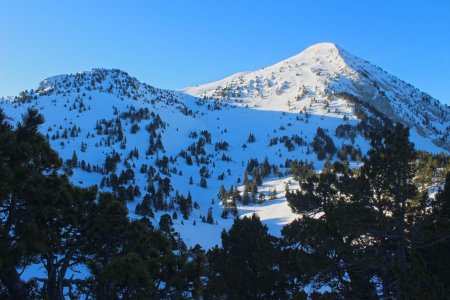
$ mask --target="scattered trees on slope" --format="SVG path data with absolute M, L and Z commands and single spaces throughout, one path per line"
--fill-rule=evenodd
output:
M 204 262 L 204 254 L 201 249 L 187 250 L 184 244 L 174 238 L 173 233 L 156 230 L 147 218 L 130 222 L 125 204 L 110 194 L 101 194 L 97 197 L 96 187 L 80 188 L 73 186 L 65 175 L 60 175 L 61 161 L 43 136 L 39 134 L 37 129 L 44 119 L 34 110 L 29 110 L 15 131 L 6 123 L 4 115 L 0 111 L 0 129 L 1 151 L 0 172 L 1 176 L 0 189 L 0 297 L 19 299 L 57 299 L 83 297 L 104 299 L 125 298 L 198 298 L 202 289 L 200 276 Z M 18 271 L 32 264 L 42 266 L 44 277 L 37 277 L 27 282 L 22 281 Z M 85 278 L 73 279 L 73 270 L 83 266 L 89 270 Z
M 306 299 L 305 286 L 328 287 L 330 292 L 309 294 L 312 299 L 376 299 L 380 297 L 395 299 L 444 299 L 449 292 L 450 214 L 450 172 L 446 176 L 445 185 L 431 200 L 425 192 L 419 192 L 413 183 L 416 153 L 408 138 L 408 130 L 401 125 L 372 136 L 372 146 L 361 170 L 352 170 L 337 162 L 329 162 L 322 173 L 313 173 L 309 164 L 296 161 L 286 162 L 301 186 L 301 192 L 285 192 L 293 211 L 304 214 L 301 218 L 284 227 L 281 238 L 272 237 L 256 216 L 236 218 L 230 230 L 222 232 L 222 244 L 206 252 L 198 246 L 188 249 L 174 229 L 171 215 L 162 215 L 157 230 L 148 217 L 152 217 L 152 208 L 164 210 L 164 197 L 171 189 L 170 181 L 160 177 L 149 168 L 143 171 L 153 173 L 142 203 L 135 210 L 146 217 L 130 221 L 125 203 L 115 196 L 120 181 L 128 181 L 132 176 L 125 169 L 121 179 L 113 173 L 106 178 L 114 193 L 97 193 L 96 187 L 82 188 L 73 186 L 61 170 L 62 162 L 37 129 L 44 119 L 34 110 L 29 110 L 16 130 L 7 124 L 4 115 L 0 113 L 0 298 L 31 299 L 57 299 L 81 297 L 99 299 L 133 298 L 180 299 L 284 299 L 289 298 Z M 227 212 L 237 213 L 236 202 L 243 198 L 234 186 L 227 191 L 222 185 L 219 194 Z M 251 161 L 248 167 L 253 177 L 274 172 L 271 164 Z M 42 266 L 43 274 L 27 282 L 22 280 L 20 270 L 32 265 Z M 184 216 L 192 207 L 192 198 L 178 195 L 177 201 Z M 85 268 L 87 272 L 79 278 L 72 277 L 73 271 Z M 214 223 L 211 208 L 204 222 Z

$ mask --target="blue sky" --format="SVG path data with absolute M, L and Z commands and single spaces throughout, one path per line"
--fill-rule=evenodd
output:
M 15 95 L 21 90 L 35 88 L 42 79 L 49 76 L 86 70 L 96 67 L 120 68 L 141 80 L 158 87 L 176 89 L 220 79 L 236 72 L 258 69 L 296 54 L 312 44 L 323 41 L 334 42 L 354 54 L 366 59 L 450 105 L 450 0 L 420 1 L 416 0 L 402 1 L 344 1 L 212 1 L 208 0 L 176 1 L 86 1 L 44 1 L 0 0 L 0 96 Z

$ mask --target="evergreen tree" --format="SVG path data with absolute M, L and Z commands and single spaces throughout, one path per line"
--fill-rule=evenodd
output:
M 202 176 L 200 182 L 200 187 L 205 188 L 207 188 L 207 183 L 206 178 Z
M 78 159 L 75 151 L 73 151 L 72 159 L 71 160 L 71 164 L 73 167 L 77 167 L 78 165 Z
M 254 169 L 253 176 L 253 177 L 257 186 L 261 186 L 262 184 L 262 177 L 258 166 Z
M 207 223 L 212 224 L 214 223 L 213 213 L 212 212 L 212 208 L 209 208 L 208 211 L 206 221 Z
M 142 202 L 137 204 L 135 209 L 135 213 L 142 216 L 153 217 L 154 217 L 154 214 L 151 207 L 152 207 L 152 199 L 149 194 L 146 194 L 143 198 Z
M 232 227 L 228 232 L 222 231 L 222 248 L 216 247 L 207 253 L 210 267 L 209 272 L 209 282 L 206 294 L 206 298 L 225 299 L 274 299 L 287 297 L 285 289 L 285 279 L 281 271 L 279 273 L 279 262 L 280 252 L 276 245 L 276 239 L 267 233 L 267 227 L 261 224 L 259 218 L 254 215 L 252 217 L 236 218 Z
M 249 143 L 253 143 L 257 140 L 256 139 L 253 133 L 250 133 L 248 138 L 247 141 Z
M 160 230 L 170 235 L 173 235 L 174 231 L 175 233 L 173 226 L 173 222 L 169 214 L 165 214 L 160 217 L 159 226 Z
M 431 299 L 433 297 L 425 295 L 435 295 L 433 299 L 444 299 L 450 292 L 450 269 L 447 267 L 450 263 L 450 223 L 450 171 L 446 174 L 444 188 L 439 190 L 436 194 L 434 200 L 425 197 L 423 205 L 423 214 L 412 231 L 415 250 L 411 270 L 405 280 L 407 286 L 407 297 L 416 297 L 425 296 Z M 428 290 L 418 290 L 419 287 L 428 287 Z
M 29 297 L 17 271 L 18 267 L 24 267 L 32 261 L 43 266 L 46 272 L 46 277 L 41 279 L 43 283 L 42 294 L 49 298 L 56 299 L 63 299 L 63 288 L 71 284 L 66 276 L 68 268 L 72 265 L 77 265 L 86 261 L 86 254 L 81 250 L 84 243 L 83 234 L 86 227 L 87 216 L 94 204 L 96 192 L 95 188 L 89 189 L 77 188 L 70 184 L 66 176 L 59 175 L 58 171 L 61 166 L 61 161 L 57 154 L 50 147 L 44 136 L 38 133 L 38 127 L 45 120 L 34 110 L 29 110 L 15 132 L 4 122 L 4 116 L 0 113 L 0 132 L 2 159 L 0 166 L 0 172 L 2 179 L 0 185 L 1 207 L 0 232 L 0 279 L 11 298 L 25 299 Z
M 306 181 L 301 183 L 301 191 L 286 194 L 287 199 L 294 211 L 305 214 L 303 218 L 285 227 L 283 235 L 288 248 L 298 243 L 304 247 L 295 250 L 296 255 L 319 260 L 314 271 L 323 274 L 323 270 L 327 270 L 328 278 L 339 278 L 342 289 L 339 293 L 348 297 L 376 297 L 375 289 L 370 280 L 373 276 L 379 277 L 383 287 L 383 297 L 408 298 L 408 278 L 414 278 L 413 273 L 421 268 L 418 262 L 414 268 L 412 235 L 421 217 L 418 211 L 422 205 L 415 205 L 416 189 L 412 183 L 413 172 L 412 163 L 415 154 L 413 146 L 408 139 L 408 129 L 399 124 L 392 129 L 385 129 L 382 135 L 373 135 L 370 149 L 361 171 L 353 174 L 348 169 L 336 164 L 324 172 L 308 177 Z M 332 248 L 334 252 L 333 258 L 328 258 L 326 254 Z M 341 274 L 348 274 L 351 283 L 346 282 Z

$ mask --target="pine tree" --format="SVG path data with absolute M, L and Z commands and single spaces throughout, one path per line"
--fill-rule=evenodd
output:
M 211 206 L 208 210 L 206 221 L 207 223 L 212 224 L 214 223 L 213 215 Z
M 283 231 L 287 244 L 298 243 L 310 250 L 302 255 L 319 258 L 330 274 L 347 272 L 351 282 L 347 290 L 342 292 L 347 297 L 375 297 L 375 289 L 369 280 L 377 273 L 383 283 L 383 297 L 406 298 L 406 279 L 411 271 L 411 238 L 407 236 L 413 231 L 413 220 L 417 217 L 412 204 L 416 194 L 416 189 L 412 184 L 412 162 L 415 154 L 414 149 L 408 138 L 408 130 L 401 125 L 391 129 L 386 128 L 382 135 L 373 134 L 371 148 L 361 170 L 353 175 L 349 169 L 337 163 L 324 172 L 307 177 L 305 182 L 300 182 L 301 191 L 286 193 L 287 201 L 294 211 L 305 214 L 303 218 L 288 225 Z M 334 248 L 336 260 L 327 259 L 323 254 Z M 316 272 L 324 272 L 319 267 Z M 313 217 L 318 213 L 322 214 L 318 217 Z M 314 232 L 314 238 L 309 237 Z
M 169 214 L 164 214 L 160 217 L 159 226 L 160 230 L 170 235 L 173 235 L 174 231 L 173 225 L 174 225 L 172 220 Z
M 71 164 L 73 167 L 77 167 L 78 165 L 78 160 L 77 155 L 75 151 L 73 151 L 72 159 L 71 160 Z
M 248 186 L 249 182 L 248 176 L 248 172 L 246 169 L 244 172 L 244 178 L 243 182 L 244 186 Z
M 261 186 L 262 184 L 262 177 L 258 166 L 256 166 L 253 172 L 253 177 L 257 186 Z
M 256 139 L 253 133 L 250 133 L 248 138 L 247 141 L 249 143 L 253 143 L 257 140 Z
M 222 202 L 223 199 L 223 197 L 224 199 L 226 195 L 226 191 L 224 185 L 222 184 L 219 189 L 219 191 L 217 195 Z
M 205 188 L 207 188 L 207 183 L 206 178 L 202 176 L 200 182 L 200 187 Z
M 2 160 L 0 171 L 2 178 L 0 185 L 0 206 L 2 213 L 0 217 L 0 230 L 9 234 L 0 235 L 0 276 L 1 284 L 13 298 L 22 299 L 29 298 L 17 270 L 20 265 L 25 266 L 32 261 L 46 267 L 47 276 L 42 279 L 43 283 L 42 296 L 53 299 L 62 299 L 64 287 L 68 286 L 67 270 L 70 265 L 78 265 L 86 262 L 88 256 L 83 251 L 83 247 L 86 241 L 83 234 L 89 220 L 88 216 L 95 204 L 96 188 L 85 189 L 73 187 L 66 176 L 61 176 L 58 172 L 61 165 L 59 157 L 50 147 L 44 136 L 38 133 L 38 126 L 43 123 L 43 117 L 35 110 L 29 110 L 23 117 L 23 121 L 18 125 L 15 133 L 3 122 L 4 118 L 0 115 L 0 133 Z
M 236 218 L 230 230 L 222 232 L 222 248 L 216 247 L 208 252 L 208 259 L 210 264 L 209 277 L 210 282 L 205 296 L 208 298 L 241 299 L 272 299 L 287 298 L 284 288 L 284 278 L 282 273 L 277 271 L 279 265 L 280 253 L 278 249 L 275 245 L 275 239 L 267 233 L 267 227 L 261 224 L 259 218 L 254 215 L 252 217 Z

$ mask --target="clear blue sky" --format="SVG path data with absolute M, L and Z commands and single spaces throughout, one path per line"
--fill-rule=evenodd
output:
M 86 70 L 96 67 L 120 68 L 141 80 L 158 87 L 177 89 L 192 85 L 214 81 L 239 71 L 253 70 L 269 65 L 298 53 L 310 45 L 324 41 L 334 42 L 354 54 L 370 61 L 446 103 L 450 104 L 450 0 L 421 1 L 417 0 L 336 1 L 217 1 L 213 0 L 169 1 L 96 1 L 90 0 L 64 1 L 0 0 L 0 96 L 15 95 L 21 90 L 35 88 L 42 79 L 49 76 Z

